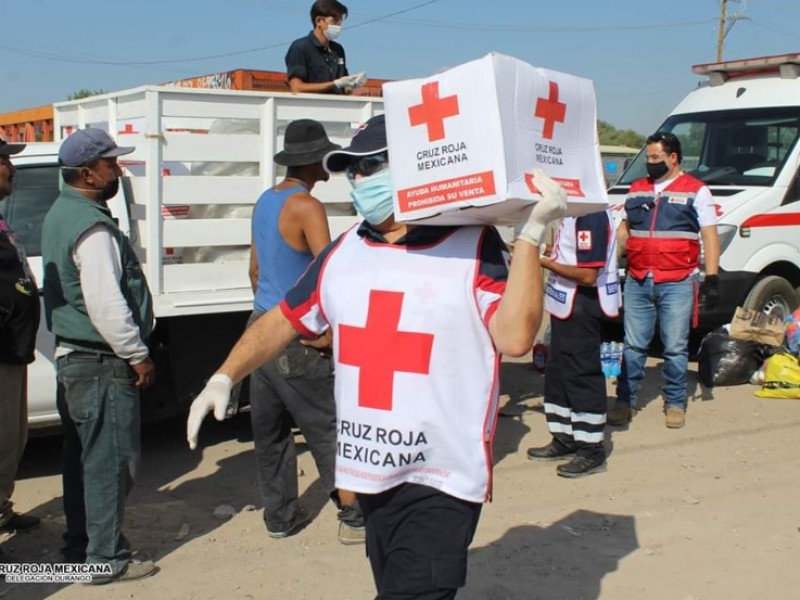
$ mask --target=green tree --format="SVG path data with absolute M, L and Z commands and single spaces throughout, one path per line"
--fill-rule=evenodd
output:
M 83 88 L 73 93 L 68 95 L 67 100 L 77 100 L 105 93 L 105 90 L 100 89 L 98 90 L 91 90 L 87 88 Z
M 601 120 L 597 122 L 599 142 L 602 145 L 611 145 L 626 146 L 634 148 L 642 148 L 647 137 L 631 129 L 625 130 L 621 130 L 616 128 L 611 124 Z

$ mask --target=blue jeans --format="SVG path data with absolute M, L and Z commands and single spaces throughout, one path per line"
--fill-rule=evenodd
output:
M 661 340 L 664 347 L 662 375 L 663 379 L 662 393 L 666 408 L 671 405 L 686 409 L 686 395 L 688 360 L 688 340 L 695 299 L 696 274 L 678 282 L 654 283 L 651 277 L 640 280 L 629 277 L 624 285 L 624 327 L 625 331 L 623 364 L 617 387 L 617 402 L 636 407 L 636 393 L 641 387 L 648 348 L 654 335 L 655 325 L 658 319 Z
M 136 478 L 140 461 L 140 429 L 139 392 L 135 385 L 135 374 L 127 362 L 115 356 L 92 353 L 75 352 L 57 359 L 57 404 L 64 428 L 63 479 L 64 507 L 67 525 L 65 550 L 76 555 L 85 552 L 87 563 L 109 563 L 114 574 L 123 570 L 131 560 L 130 546 L 122 532 L 126 499 Z

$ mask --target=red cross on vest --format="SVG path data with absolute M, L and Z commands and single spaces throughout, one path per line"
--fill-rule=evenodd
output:
M 538 98 L 535 110 L 535 116 L 544 119 L 543 138 L 548 139 L 553 139 L 555 122 L 564 122 L 566 113 L 566 104 L 559 102 L 558 99 L 559 93 L 558 84 L 554 82 L 549 82 L 549 94 L 548 98 Z
M 339 324 L 339 363 L 359 367 L 358 406 L 383 410 L 392 410 L 394 376 L 396 372 L 417 373 L 427 375 L 430 368 L 433 334 L 399 331 L 399 325 L 404 293 L 372 290 L 370 294 L 366 327 Z
M 429 142 L 445 139 L 444 119 L 460 114 L 457 95 L 453 95 L 442 98 L 439 97 L 439 82 L 431 82 L 423 85 L 421 90 L 422 100 L 421 104 L 409 107 L 408 112 L 411 126 L 426 125 Z

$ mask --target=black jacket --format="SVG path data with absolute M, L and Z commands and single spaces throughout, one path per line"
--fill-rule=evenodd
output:
M 0 214 L 0 363 L 9 364 L 27 364 L 33 361 L 40 314 L 39 292 L 35 281 L 28 268 L 24 252 L 7 224 Z

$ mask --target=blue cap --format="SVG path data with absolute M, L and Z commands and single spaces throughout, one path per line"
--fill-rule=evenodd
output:
M 373 117 L 357 128 L 351 141 L 350 146 L 328 153 L 323 160 L 323 167 L 330 172 L 337 172 L 344 171 L 350 163 L 353 157 L 359 157 L 386 152 L 388 148 L 385 120 L 385 115 L 381 114 Z
M 96 128 L 88 128 L 75 131 L 63 141 L 59 151 L 59 163 L 66 167 L 77 167 L 85 165 L 101 158 L 115 157 L 128 154 L 134 151 L 135 147 L 119 147 L 113 139 L 103 130 Z

